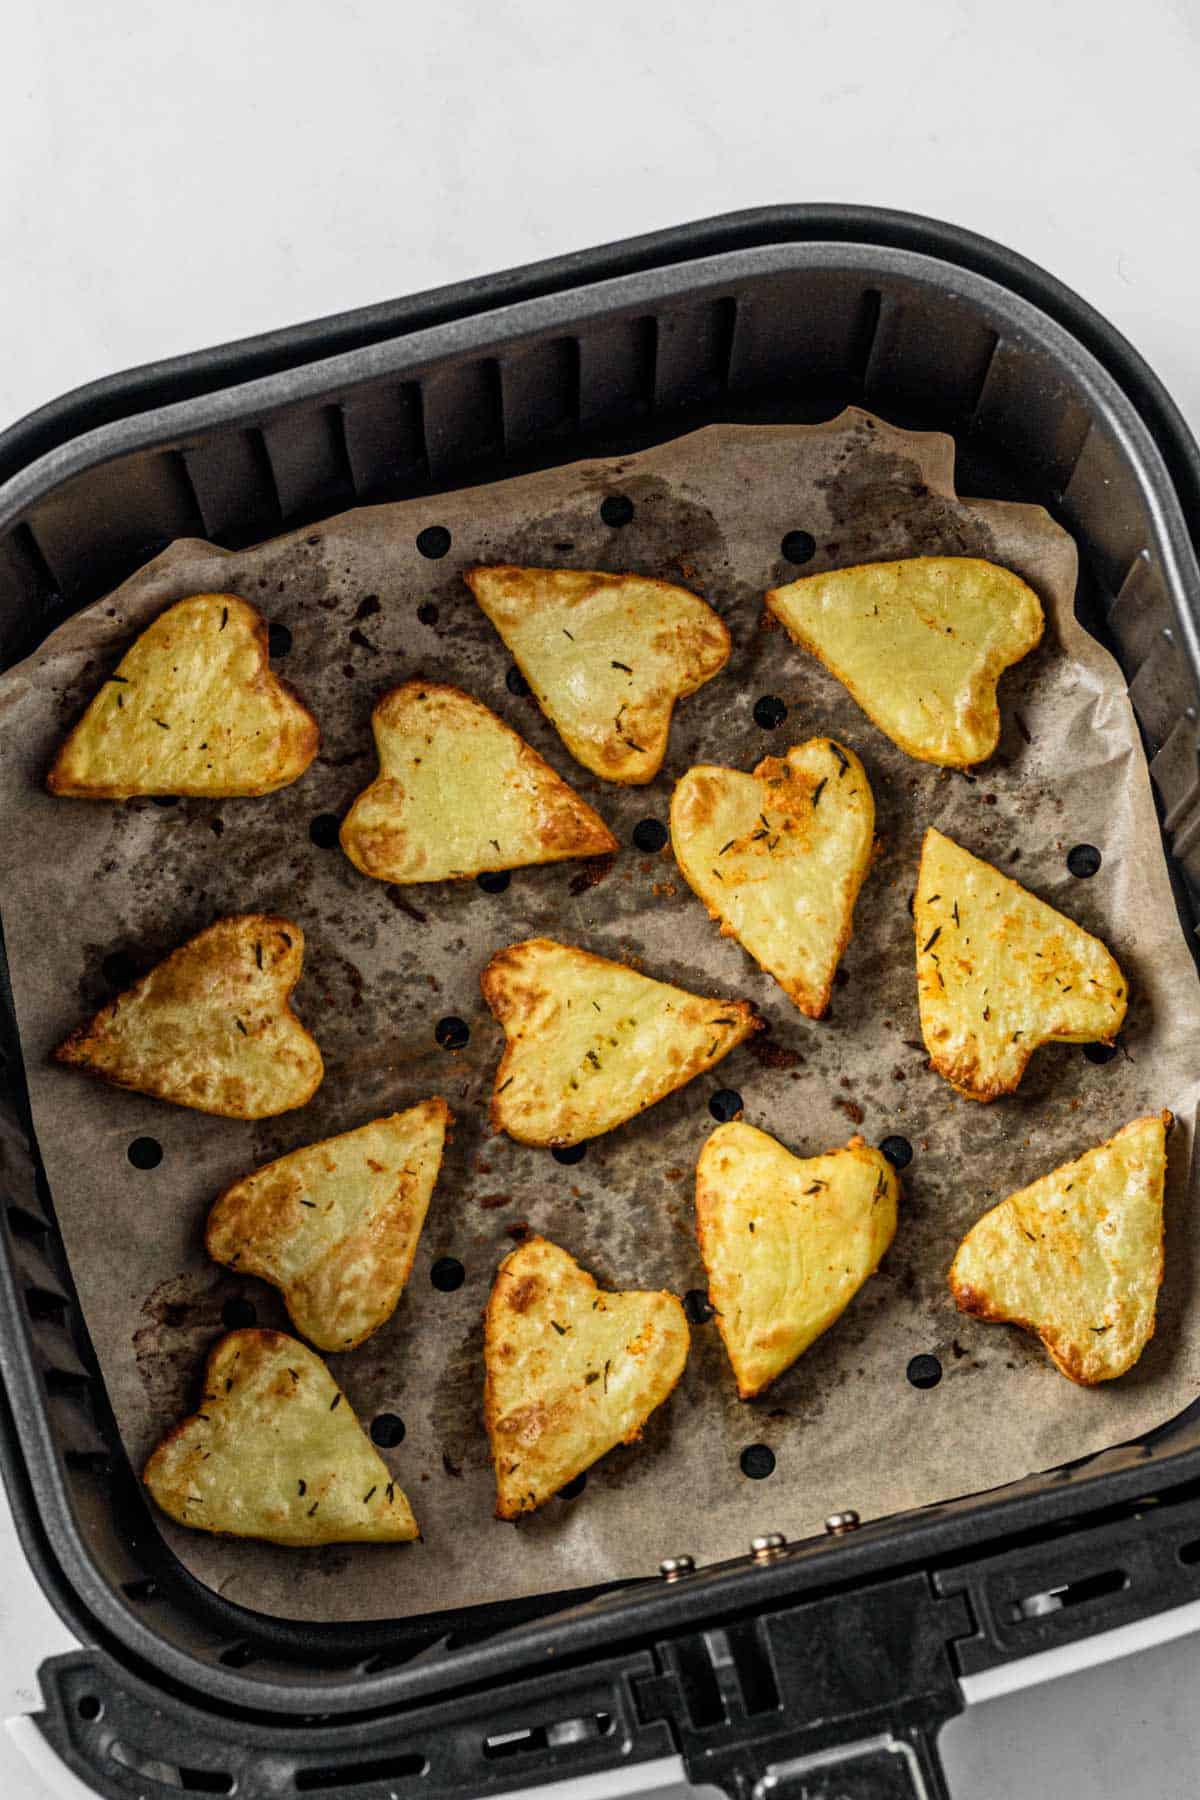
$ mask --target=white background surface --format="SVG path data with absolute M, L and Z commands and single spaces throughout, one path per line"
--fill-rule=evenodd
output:
M 1200 431 L 1200 11 L 1192 0 L 1006 0 L 857 4 L 852 0 L 609 0 L 602 8 L 558 0 L 424 0 L 212 0 L 191 7 L 148 0 L 43 0 L 7 10 L 0 36 L 0 427 L 76 385 L 136 363 L 728 209 L 785 201 L 842 200 L 928 212 L 1007 242 L 1069 282 L 1134 340 Z M 973 1710 L 947 1744 L 956 1800 L 1003 1800 L 1057 1787 L 1077 1800 L 1192 1797 L 1200 1760 L 1200 1640 L 1194 1638 Z M 63 1641 L 0 1519 L 0 1714 L 30 1708 L 37 1661 Z M 41 1800 L 42 1789 L 0 1739 L 0 1791 L 14 1800 Z

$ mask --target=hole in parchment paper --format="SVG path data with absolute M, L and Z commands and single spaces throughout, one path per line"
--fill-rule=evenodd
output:
M 79 1698 L 76 1704 L 76 1710 L 81 1718 L 90 1722 L 99 1719 L 103 1710 L 102 1703 L 96 1695 L 85 1694 Z
M 728 1122 L 736 1118 L 743 1109 L 743 1098 L 737 1091 L 729 1088 L 718 1089 L 711 1097 L 708 1104 L 710 1113 L 718 1122 Z
M 757 1480 L 769 1477 L 774 1471 L 776 1464 L 775 1453 L 765 1444 L 756 1443 L 748 1446 L 741 1452 L 740 1465 L 742 1473 L 749 1478 Z
M 335 813 L 322 813 L 313 818 L 309 827 L 309 836 L 313 844 L 321 848 L 334 848 L 338 842 L 340 821 Z
M 891 1135 L 882 1140 L 879 1146 L 881 1152 L 896 1170 L 902 1170 L 910 1164 L 914 1154 L 912 1145 L 905 1137 L 898 1135 Z
M 236 1296 L 227 1300 L 222 1307 L 222 1321 L 227 1329 L 232 1330 L 253 1328 L 257 1322 L 257 1309 L 253 1302 L 241 1296 Z
M 481 872 L 476 878 L 477 884 L 482 891 L 489 893 L 500 893 L 506 890 L 510 884 L 512 874 L 506 870 Z
M 782 700 L 775 696 L 763 696 L 754 704 L 753 715 L 755 723 L 765 730 L 774 730 L 785 721 L 788 715 L 788 708 Z
M 432 560 L 437 560 L 446 556 L 450 549 L 452 540 L 449 530 L 443 526 L 429 526 L 419 532 L 416 539 L 416 547 L 422 556 Z
M 581 1162 L 586 1154 L 586 1142 L 564 1146 L 556 1146 L 552 1148 L 552 1155 L 558 1163 L 569 1166 Z
M 510 666 L 506 674 L 506 686 L 509 692 L 516 697 L 527 697 L 531 691 L 529 684 L 519 668 L 515 664 Z
M 292 648 L 293 638 L 291 631 L 286 625 L 278 622 L 271 622 L 268 630 L 269 654 L 272 659 L 278 659 L 286 656 Z
M 785 535 L 781 543 L 781 552 L 784 559 L 793 564 L 799 566 L 811 560 L 816 550 L 816 539 L 809 533 L 802 530 L 792 530 Z
M 437 1021 L 434 1031 L 435 1040 L 441 1047 L 452 1050 L 464 1048 L 469 1040 L 470 1030 L 466 1022 L 456 1015 L 448 1015 Z
M 1077 878 L 1086 879 L 1093 877 L 1101 867 L 1102 855 L 1097 847 L 1084 843 L 1076 845 L 1069 851 L 1066 859 L 1069 872 Z
M 685 1294 L 683 1304 L 685 1315 L 689 1323 L 698 1325 L 708 1322 L 714 1315 L 714 1309 L 702 1289 L 691 1289 Z
M 417 607 L 417 620 L 425 626 L 433 626 L 438 622 L 439 614 L 437 605 L 432 602 L 425 602 Z
M 1117 1043 L 1109 1044 L 1098 1042 L 1093 1042 L 1082 1045 L 1083 1055 L 1090 1063 L 1101 1066 L 1109 1063 L 1119 1055 L 1119 1047 Z
M 558 1490 L 558 1497 L 567 1500 L 574 1500 L 584 1491 L 587 1481 L 587 1474 L 585 1470 Z
M 133 984 L 138 979 L 138 969 L 130 955 L 123 951 L 117 951 L 105 957 L 102 962 L 101 969 L 104 978 L 114 989 L 123 990 Z
M 667 841 L 668 833 L 666 828 L 660 821 L 653 818 L 645 818 L 633 828 L 632 840 L 635 847 L 643 852 L 652 853 L 661 850 Z
M 600 508 L 600 516 L 603 522 L 611 527 L 624 527 L 632 521 L 635 509 L 633 502 L 626 495 L 608 495 L 602 502 Z
M 128 1146 L 127 1157 L 132 1166 L 140 1170 L 149 1170 L 158 1166 L 163 1159 L 163 1150 L 159 1141 L 147 1136 L 134 1139 Z
M 919 1389 L 929 1389 L 935 1387 L 941 1380 L 943 1371 L 940 1361 L 934 1354 L 918 1354 L 911 1358 L 906 1369 L 906 1375 L 910 1384 Z
M 465 1279 L 465 1270 L 463 1265 L 458 1259 L 451 1257 L 440 1257 L 433 1263 L 430 1272 L 430 1278 L 433 1286 L 440 1292 L 452 1292 L 461 1287 Z
M 384 1412 L 377 1415 L 373 1420 L 370 1427 L 370 1434 L 373 1441 L 377 1446 L 389 1448 L 398 1446 L 404 1439 L 406 1432 L 405 1424 L 399 1416 L 390 1412 Z

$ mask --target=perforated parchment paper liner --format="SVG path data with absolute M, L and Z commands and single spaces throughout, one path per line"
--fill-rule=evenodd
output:
M 362 1419 L 395 1412 L 408 1432 L 385 1456 L 413 1500 L 425 1542 L 296 1552 L 161 1527 L 195 1576 L 245 1607 L 316 1622 L 395 1616 L 644 1574 L 681 1546 L 703 1561 L 738 1553 L 763 1528 L 804 1536 L 840 1506 L 873 1516 L 990 1486 L 1103 1448 L 1166 1420 L 1195 1396 L 1200 1368 L 1196 1225 L 1187 1192 L 1200 1067 L 1200 987 L 1176 917 L 1143 755 L 1118 666 L 1074 621 L 1075 547 L 1040 508 L 956 500 L 950 438 L 904 433 L 854 410 L 820 428 L 714 427 L 640 454 L 348 514 L 242 553 L 183 540 L 56 633 L 0 684 L 2 832 L 0 899 L 36 1128 L 81 1300 L 125 1446 L 135 1465 L 192 1401 L 227 1300 L 248 1297 L 263 1324 L 288 1324 L 274 1290 L 210 1266 L 201 1243 L 206 1208 L 223 1183 L 273 1156 L 440 1091 L 459 1118 L 408 1289 L 393 1320 L 360 1350 L 329 1361 Z M 637 1446 L 616 1450 L 591 1472 L 584 1492 L 514 1526 L 497 1522 L 481 1410 L 481 1315 L 494 1268 L 524 1223 L 563 1244 L 607 1286 L 702 1288 L 692 1226 L 692 1174 L 718 1086 L 738 1091 L 748 1117 L 801 1154 L 898 1133 L 914 1145 L 895 1246 L 844 1317 L 756 1404 L 739 1403 L 713 1324 L 696 1326 L 687 1374 Z M 262 800 L 111 805 L 51 800 L 42 783 L 57 742 L 136 632 L 168 602 L 203 589 L 241 593 L 293 634 L 285 671 L 321 719 L 322 755 L 298 784 Z M 914 553 L 986 555 L 1035 585 L 1048 611 L 1044 645 L 1001 682 L 1004 731 L 998 755 L 973 777 L 915 763 L 892 746 L 818 664 L 763 625 L 762 592 L 794 575 L 779 546 L 793 528 L 817 540 L 807 571 Z M 875 791 L 880 852 L 863 892 L 829 1019 L 812 1024 L 707 917 L 670 860 L 631 847 L 636 822 L 666 816 L 672 783 L 697 759 L 744 768 L 814 733 L 830 733 L 860 753 Z M 478 974 L 495 948 L 536 932 L 580 943 L 696 989 L 755 999 L 771 1031 L 568 1166 L 488 1132 L 485 1112 L 502 1036 L 479 999 Z M 1069 1385 L 1024 1335 L 957 1316 L 944 1277 L 959 1236 L 988 1204 L 1138 1116 L 1166 1104 L 1175 1112 L 1167 1217 L 1167 1270 L 1156 1337 L 1130 1376 L 1089 1393 Z M 523 870 L 496 896 L 469 882 L 397 890 L 365 879 L 310 826 L 342 811 L 374 771 L 368 715 L 380 691 L 415 673 L 460 684 L 498 711 L 604 814 L 625 848 L 615 861 Z M 1122 1054 L 1100 1067 L 1070 1046 L 1040 1050 L 1015 1098 L 984 1107 L 961 1098 L 926 1067 L 917 1018 L 910 899 L 922 831 L 933 822 L 1103 937 L 1131 979 Z M 488 559 L 642 572 L 681 582 L 707 597 L 729 624 L 735 648 L 726 672 L 678 707 L 665 769 L 649 788 L 617 789 L 575 766 L 533 702 L 508 688 L 509 657 L 460 580 L 463 567 Z M 128 977 L 223 912 L 275 909 L 302 923 L 309 947 L 295 1005 L 322 1045 L 328 1075 L 307 1108 L 257 1125 L 208 1118 L 111 1089 L 49 1063 L 52 1046 Z M 764 1482 L 742 1475 L 739 1453 L 752 1442 L 772 1447 L 776 1471 Z M 944 1379 L 922 1392 L 904 1374 L 916 1352 L 938 1355 Z M 1082 840 L 1104 853 L 1094 879 L 1072 878 L 1065 852 Z M 787 721 L 769 733 L 754 723 L 754 702 L 768 693 L 787 702 Z M 433 1028 L 447 1014 L 471 1026 L 464 1050 L 440 1049 Z M 457 1291 L 435 1289 L 430 1265 L 449 1255 L 466 1268 Z M 159 1167 L 135 1170 L 126 1148 L 143 1135 L 163 1145 Z M 430 524 L 451 533 L 444 559 L 422 557 L 415 539 Z M 615 492 L 634 502 L 624 528 L 604 524 L 599 503 Z

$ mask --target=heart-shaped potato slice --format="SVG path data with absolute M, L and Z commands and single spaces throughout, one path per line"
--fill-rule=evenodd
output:
M 636 1440 L 648 1416 L 668 1397 L 683 1371 L 691 1339 L 683 1308 L 676 1296 L 665 1292 L 604 1292 L 565 1250 L 538 1236 L 523 1242 L 500 1266 L 485 1316 L 485 1416 L 497 1482 L 497 1516 L 510 1519 L 535 1509 L 617 1444 Z
M 805 577 L 767 593 L 766 604 L 797 642 L 820 660 L 842 682 L 881 731 L 913 758 L 961 768 L 983 761 L 995 751 L 1001 730 L 996 686 L 1003 671 L 1029 653 L 1041 639 L 1044 621 L 1040 599 L 1024 581 L 1002 566 L 970 557 L 921 557 L 856 566 Z
M 323 1351 L 344 1351 L 358 1346 L 392 1315 L 406 1284 L 442 1157 L 445 1135 L 453 1114 L 440 1096 L 348 1132 L 293 1151 L 226 1188 L 209 1211 L 205 1245 L 212 1259 L 264 1279 L 280 1289 L 294 1326 Z
M 1111 1042 L 1125 1019 L 1127 982 L 1106 947 L 1084 929 L 932 827 L 925 834 L 913 910 L 921 1028 L 933 1067 L 965 1096 L 985 1102 L 1016 1090 L 1033 1051 L 1046 1042 Z
M 292 1548 L 339 1542 L 411 1541 L 420 1535 L 407 1498 L 372 1445 L 344 1395 L 320 1359 L 297 1340 L 278 1332 L 251 1328 L 223 1336 L 209 1355 L 200 1409 L 169 1432 L 147 1460 L 142 1479 L 159 1507 L 183 1525 L 223 1535 L 260 1539 Z
M 617 852 L 619 844 L 602 820 L 533 749 L 488 708 L 454 687 L 413 681 L 391 690 L 375 705 L 372 720 L 379 762 L 379 775 L 355 800 L 341 828 L 341 846 L 364 875 L 399 884 L 467 877 L 484 872 Z
M 1061 1373 L 1087 1386 L 1122 1375 L 1137 1361 L 1154 1330 L 1157 1297 L 1163 1274 L 1163 1203 L 1169 1111 L 1137 1119 L 1106 1141 L 1006 1198 L 979 1218 L 958 1248 L 948 1280 L 959 1311 L 990 1321 L 1013 1323 L 1035 1332 Z
M 761 1023 L 749 1002 L 709 999 L 641 974 L 628 966 L 549 939 L 537 938 L 514 944 L 492 957 L 481 978 L 483 997 L 503 1027 L 507 1045 L 496 1075 L 491 1107 L 491 1124 L 521 1142 L 566 1147 L 613 1129 L 720 1061 Z
M 54 1051 L 56 1061 L 84 1069 L 115 1085 L 208 1113 L 247 1120 L 270 1116 L 305 1105 L 320 1084 L 324 1070 L 319 1048 L 290 1007 L 289 997 L 302 972 L 304 933 L 290 920 L 272 915 L 252 914 L 223 917 L 175 950 L 144 977 L 69 1035 Z
M 265 795 L 293 782 L 309 767 L 319 748 L 318 724 L 298 695 L 269 669 L 267 626 L 256 608 L 234 595 L 201 593 L 170 606 L 140 634 L 65 741 L 46 779 L 51 793 L 76 798 L 123 799 L 137 795 L 220 797 Z
M 689 770 L 675 787 L 670 814 L 672 848 L 680 869 L 709 912 L 780 985 L 804 1015 L 819 1019 L 827 1009 L 836 967 L 850 937 L 854 905 L 872 856 L 875 804 L 864 769 L 854 753 L 826 738 L 814 738 L 779 757 L 764 758 L 752 774 L 704 764 Z
M 702 599 L 678 586 L 639 575 L 506 566 L 474 567 L 464 576 L 475 598 L 508 647 L 537 700 L 575 759 L 599 777 L 634 786 L 651 780 L 663 762 L 674 704 L 717 674 L 729 659 L 731 641 L 724 623 Z
M 709 1282 L 709 1295 L 742 1399 L 757 1396 L 836 1321 L 886 1253 L 896 1230 L 899 1184 L 888 1159 L 855 1136 L 845 1148 L 810 1158 L 797 1158 L 769 1134 L 740 1121 L 720 1125 L 707 1140 L 698 1161 L 696 1179 L 696 1231 Z

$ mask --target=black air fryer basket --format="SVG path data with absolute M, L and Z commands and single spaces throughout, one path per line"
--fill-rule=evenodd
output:
M 85 1648 L 44 1666 L 42 1729 L 68 1763 L 102 1794 L 477 1795 L 681 1754 L 688 1777 L 739 1792 L 942 1793 L 935 1734 L 962 1703 L 958 1678 L 1200 1597 L 1200 1408 L 1137 1442 L 1009 1487 L 793 1545 L 772 1542 L 768 1486 L 756 1550 L 722 1565 L 692 1571 L 685 1542 L 663 1542 L 664 1575 L 611 1588 L 364 1626 L 303 1626 L 241 1610 L 194 1582 L 167 1551 L 114 1431 L 30 1131 L 20 1051 L 5 982 L 0 1357 L 5 1384 L 0 1453 L 23 1544 L 48 1595 Z M 1042 502 L 1080 543 L 1082 617 L 1122 662 L 1147 748 L 1181 909 L 1192 932 L 1200 883 L 1200 769 L 1198 765 L 1200 456 L 1171 400 L 1129 345 L 1075 296 L 1030 264 L 983 239 L 915 216 L 814 205 L 734 215 L 134 371 L 69 395 L 0 436 L 0 627 L 4 667 L 178 535 L 241 546 L 356 503 L 438 491 L 590 455 L 632 450 L 713 421 L 816 421 L 858 402 L 896 423 L 955 435 L 960 493 Z

